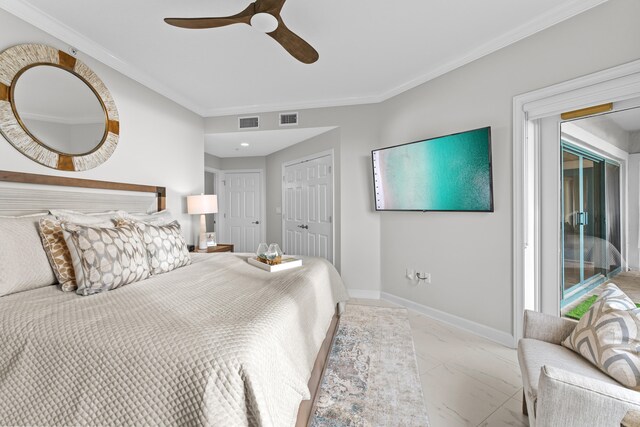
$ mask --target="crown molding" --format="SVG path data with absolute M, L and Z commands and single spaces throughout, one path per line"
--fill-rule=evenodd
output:
M 35 7 L 25 2 L 10 0 L 0 0 L 0 8 L 30 24 L 78 50 L 82 54 L 89 56 L 97 60 L 154 91 L 166 97 L 187 109 L 203 117 L 203 110 L 181 94 L 165 85 L 142 70 L 128 63 L 109 50 Z
M 371 104 L 379 103 L 385 100 L 382 96 L 364 96 L 358 97 L 341 98 L 294 103 L 282 103 L 260 104 L 245 106 L 240 106 L 224 108 L 220 108 L 205 110 L 204 118 L 236 115 L 253 114 L 280 111 L 303 110 L 318 108 L 324 108 L 348 106 Z
M 360 105 L 380 103 L 474 61 L 608 1 L 609 0 L 576 0 L 552 9 L 515 29 L 419 77 L 379 94 L 295 103 L 273 103 L 208 109 L 199 105 L 151 76 L 144 71 L 130 64 L 107 49 L 29 4 L 13 0 L 0 0 L 0 7 L 10 13 L 44 31 L 64 42 L 77 48 L 80 52 L 90 56 L 143 85 L 203 117 L 214 117 L 241 114 L 251 114 L 264 112 Z
M 556 7 L 520 26 L 488 42 L 460 57 L 442 65 L 430 72 L 397 87 L 381 95 L 383 101 L 391 98 L 463 66 L 508 46 L 571 18 L 608 1 L 609 0 L 576 0 L 572 2 Z
M 241 114 L 250 114 L 275 111 L 281 111 L 291 109 L 305 109 L 346 106 L 380 103 L 472 62 L 573 17 L 608 1 L 609 0 L 575 0 L 569 3 L 556 7 L 520 26 L 484 44 L 468 53 L 442 65 L 430 72 L 378 95 L 325 100 L 288 104 L 267 104 L 213 109 L 205 110 L 205 117 L 214 117 Z

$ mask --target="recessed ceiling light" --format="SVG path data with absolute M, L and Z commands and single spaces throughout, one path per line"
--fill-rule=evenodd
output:
M 242 142 L 240 145 L 243 147 L 248 147 L 250 144 L 246 142 Z

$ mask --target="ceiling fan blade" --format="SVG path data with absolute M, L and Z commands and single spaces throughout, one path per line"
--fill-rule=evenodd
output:
M 224 17 L 194 18 L 165 18 L 164 20 L 167 24 L 181 28 L 194 29 L 202 29 L 215 28 L 240 23 L 250 24 L 251 18 L 255 13 L 255 3 L 251 3 L 245 10 L 235 15 Z
M 286 0 L 256 0 L 255 5 L 256 13 L 266 13 L 264 12 L 270 13 L 274 15 L 278 15 L 282 9 Z
M 307 42 L 287 28 L 282 19 L 278 16 L 279 25 L 277 29 L 267 34 L 279 43 L 296 59 L 306 64 L 310 64 L 316 62 L 319 58 L 318 52 Z

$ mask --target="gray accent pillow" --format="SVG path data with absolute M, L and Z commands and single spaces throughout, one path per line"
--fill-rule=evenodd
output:
M 166 225 L 155 225 L 143 222 L 134 222 L 135 227 L 142 233 L 151 269 L 152 274 L 161 274 L 191 264 L 191 258 L 178 221 L 174 221 Z
M 145 247 L 140 232 L 133 224 L 122 224 L 116 228 L 100 228 L 63 222 L 61 226 L 64 238 L 70 253 L 74 269 L 77 286 L 77 293 L 81 295 L 89 295 L 114 289 L 149 277 L 150 270 Z
M 573 350 L 578 353 L 605 373 L 623 385 L 633 390 L 640 391 L 640 357 L 638 351 L 640 347 L 640 310 L 615 284 L 608 284 L 590 309 L 581 319 L 571 334 L 563 341 L 562 345 Z
M 41 214 L 23 217 L 0 217 L 0 296 L 25 291 L 56 284 L 57 280 L 51 267 L 40 239 L 38 223 L 46 214 Z
M 66 292 L 75 291 L 77 288 L 71 255 L 66 244 L 61 226 L 63 221 L 51 215 L 48 215 L 41 218 L 39 222 L 40 237 L 41 237 L 44 249 L 62 290 Z M 74 219 L 87 222 L 79 222 L 79 224 L 103 228 L 114 228 L 115 226 L 112 221 L 104 219 L 97 223 L 95 217 L 87 217 L 91 219 L 77 217 Z

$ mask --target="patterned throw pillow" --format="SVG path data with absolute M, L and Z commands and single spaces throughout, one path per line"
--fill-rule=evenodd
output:
M 40 235 L 48 260 L 63 291 L 67 292 L 76 290 L 77 288 L 71 255 L 68 249 L 65 241 L 61 224 L 63 221 L 52 216 L 45 216 L 39 220 L 39 227 Z M 83 224 L 103 228 L 114 227 L 112 222 L 96 218 L 95 222 L 89 220 L 90 224 Z
M 638 352 L 640 348 L 640 310 L 615 284 L 608 284 L 588 312 L 583 316 L 574 330 L 562 345 L 577 352 L 605 373 L 623 385 L 633 390 L 640 391 L 640 356 Z
M 152 274 L 162 274 L 183 266 L 190 265 L 191 259 L 187 245 L 182 235 L 180 225 L 177 220 L 166 225 L 154 225 L 143 222 L 135 222 L 133 223 L 142 233 L 147 252 Z
M 125 224 L 115 228 L 99 228 L 63 222 L 61 225 L 65 241 L 70 252 L 78 288 L 76 292 L 81 295 L 89 295 L 114 289 L 149 277 L 150 271 L 145 247 L 140 232 L 133 224 Z

